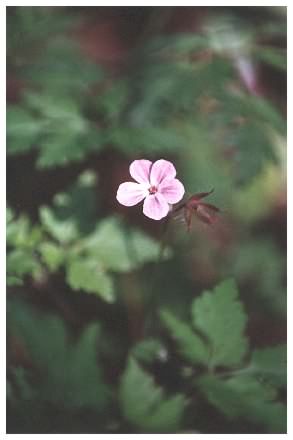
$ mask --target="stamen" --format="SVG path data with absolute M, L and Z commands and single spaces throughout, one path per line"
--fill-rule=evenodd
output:
M 148 191 L 149 191 L 150 196 L 151 195 L 156 193 L 157 191 L 157 190 L 156 186 L 151 186 Z

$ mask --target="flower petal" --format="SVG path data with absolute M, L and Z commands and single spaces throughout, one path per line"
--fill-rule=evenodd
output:
M 152 164 L 152 162 L 148 160 L 143 159 L 141 160 L 136 160 L 132 162 L 129 168 L 130 174 L 134 180 L 135 180 L 140 183 L 149 183 L 150 181 L 150 171 Z
M 155 193 L 157 194 L 147 196 L 144 202 L 143 207 L 143 213 L 148 217 L 155 220 L 159 220 L 163 218 L 164 217 L 166 217 L 169 211 L 169 206 L 167 202 L 163 196 L 159 193 Z
M 154 163 L 151 169 L 150 176 L 150 181 L 152 185 L 157 186 L 165 179 L 171 179 L 175 178 L 176 174 L 176 171 L 174 166 L 171 162 L 161 159 Z
M 124 205 L 125 206 L 133 206 L 142 201 L 148 194 L 148 192 L 145 186 L 141 184 L 133 182 L 126 182 L 121 184 L 118 188 L 116 198 L 120 204 Z
M 182 199 L 185 192 L 185 190 L 183 184 L 177 179 L 164 179 L 158 188 L 159 193 L 162 194 L 166 201 L 171 204 L 174 204 L 178 202 Z

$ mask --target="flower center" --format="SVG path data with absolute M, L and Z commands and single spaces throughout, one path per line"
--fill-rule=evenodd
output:
M 150 195 L 155 194 L 157 191 L 157 187 L 155 186 L 151 186 L 148 190 Z

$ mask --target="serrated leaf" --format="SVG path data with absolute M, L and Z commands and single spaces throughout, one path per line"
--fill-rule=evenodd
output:
M 44 206 L 40 208 L 40 215 L 41 221 L 45 229 L 57 240 L 61 243 L 68 243 L 73 240 L 78 236 L 76 224 L 73 220 L 69 218 L 64 220 L 58 219 L 50 208 Z
M 75 404 L 79 407 L 89 407 L 99 409 L 104 406 L 108 396 L 107 395 L 108 393 L 106 387 L 102 383 L 101 371 L 98 366 L 97 352 L 96 347 L 97 341 L 97 337 L 99 333 L 99 326 L 95 323 L 90 325 L 85 329 L 72 352 L 70 361 L 71 367 L 69 371 L 70 393 L 67 398 L 70 399 L 72 394 L 75 396 L 76 400 Z
M 77 161 L 81 160 L 84 156 L 86 152 L 81 146 L 83 141 L 77 136 L 73 133 L 60 131 L 51 134 L 47 139 L 42 141 L 41 146 L 40 154 L 38 158 L 37 165 L 40 168 L 48 168 L 60 165 L 64 166 L 73 161 Z
M 198 363 L 207 364 L 209 357 L 209 353 L 208 348 L 204 342 L 201 337 L 196 334 L 189 325 L 181 321 L 168 311 L 161 311 L 160 315 L 163 322 L 170 332 L 172 336 L 178 344 L 179 350 L 184 357 L 193 363 Z
M 64 253 L 64 249 L 61 247 L 52 242 L 42 242 L 39 247 L 39 251 L 44 262 L 48 267 L 50 271 L 54 272 L 55 271 L 60 267 L 64 260 L 65 255 Z
M 8 253 L 7 258 L 7 271 L 9 275 L 12 275 L 17 278 L 23 276 L 27 274 L 32 274 L 38 271 L 39 267 L 39 263 L 33 254 L 29 250 L 17 248 Z
M 138 268 L 144 263 L 154 261 L 158 258 L 158 254 L 161 246 L 154 240 L 138 230 L 133 229 L 126 231 L 122 223 L 113 217 L 105 219 L 99 223 L 95 232 L 87 237 L 83 245 L 86 251 L 97 258 L 105 267 L 118 272 L 126 272 Z M 165 257 L 170 256 L 170 250 L 166 250 Z
M 32 148 L 33 144 L 36 140 L 42 129 L 42 122 L 37 119 L 27 110 L 19 106 L 9 106 L 7 110 L 7 149 L 8 153 L 12 154 L 19 153 L 24 153 L 28 151 Z
M 132 351 L 133 356 L 137 359 L 144 362 L 149 363 L 153 362 L 155 360 L 163 357 L 166 356 L 166 350 L 163 345 L 159 340 L 150 338 L 142 341 L 135 345 L 135 346 Z
M 54 92 L 37 93 L 28 92 L 24 93 L 23 103 L 14 109 L 12 108 L 8 114 L 8 149 L 15 152 L 28 150 L 35 141 L 39 152 L 37 163 L 37 167 L 51 167 L 59 165 L 64 165 L 72 161 L 79 161 L 93 150 L 99 149 L 103 145 L 104 138 L 100 136 L 95 127 L 82 113 L 82 103 L 71 95 L 61 94 Z
M 179 428 L 185 405 L 184 397 L 179 394 L 170 398 L 164 397 L 162 389 L 155 384 L 151 376 L 141 369 L 138 364 L 134 359 L 130 358 L 120 384 L 119 396 L 124 417 L 143 432 L 176 432 Z
M 68 283 L 73 290 L 82 290 L 88 293 L 96 294 L 106 301 L 111 303 L 115 300 L 113 284 L 111 278 L 101 267 L 98 260 L 81 259 L 79 260 L 74 260 L 69 262 L 66 271 L 66 278 Z
M 228 418 L 241 418 L 252 421 L 261 426 L 266 428 L 268 432 L 277 433 L 282 433 L 286 432 L 286 409 L 284 405 L 275 401 L 276 395 L 276 391 L 272 388 L 262 384 L 253 377 L 245 375 L 238 375 L 227 380 L 223 380 L 211 375 L 206 375 L 201 377 L 197 383 L 209 402 L 215 406 Z
M 97 363 L 96 346 L 99 327 L 96 323 L 86 328 L 79 339 L 75 344 L 69 342 L 66 329 L 62 321 L 55 316 L 47 315 L 40 316 L 37 312 L 21 302 L 9 302 L 8 307 L 8 324 L 11 332 L 17 335 L 24 344 L 38 373 L 38 379 L 34 384 L 34 390 L 37 406 L 42 402 L 50 402 L 55 405 L 61 405 L 66 408 L 89 408 L 99 411 L 103 411 L 108 400 L 108 391 L 102 380 L 101 371 Z
M 24 96 L 24 101 L 26 105 L 35 110 L 39 111 L 42 115 L 58 124 L 59 127 L 63 125 L 59 123 L 61 122 L 66 123 L 79 120 L 80 116 L 79 107 L 77 102 L 72 98 L 65 95 L 54 95 L 47 93 L 38 93 L 26 92 Z M 78 129 L 79 125 L 75 128 Z
M 238 293 L 236 285 L 233 280 L 226 280 L 217 286 L 213 292 L 206 291 L 198 298 L 193 301 L 192 310 L 193 325 L 202 332 L 207 337 L 210 344 L 210 354 L 209 363 L 210 367 L 219 366 L 233 366 L 239 364 L 242 360 L 247 350 L 247 340 L 244 334 L 245 327 L 247 319 L 242 303 L 238 300 Z
M 259 377 L 267 380 L 271 383 L 276 386 L 285 386 L 287 381 L 287 345 L 280 345 L 275 347 L 269 347 L 261 349 L 257 349 L 252 352 L 251 362 L 250 367 L 253 373 L 258 375 Z
M 11 245 L 18 247 L 34 250 L 41 238 L 41 231 L 39 226 L 32 226 L 27 216 L 26 215 L 22 215 L 7 224 L 7 228 L 6 232 L 7 242 Z
M 102 67 L 92 62 L 82 54 L 80 48 L 73 39 L 67 38 L 60 34 L 54 38 L 50 38 L 46 45 L 46 51 L 43 51 L 35 61 L 26 66 L 22 71 L 24 78 L 32 84 L 55 94 L 57 90 L 62 94 L 66 93 L 71 96 L 74 95 L 81 95 L 81 93 L 86 92 L 88 88 L 91 84 L 99 82 L 103 77 Z

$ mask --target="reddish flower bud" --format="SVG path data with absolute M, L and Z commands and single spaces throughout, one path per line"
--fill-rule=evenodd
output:
M 200 200 L 211 194 L 214 190 L 208 192 L 204 192 L 195 194 L 189 198 L 186 202 L 180 204 L 174 211 L 174 213 L 178 213 L 182 209 L 184 213 L 184 219 L 187 226 L 189 232 L 191 228 L 191 224 L 193 213 L 200 220 L 205 223 L 211 225 L 215 223 L 218 218 L 217 214 L 221 211 L 217 207 L 211 204 L 203 202 Z

